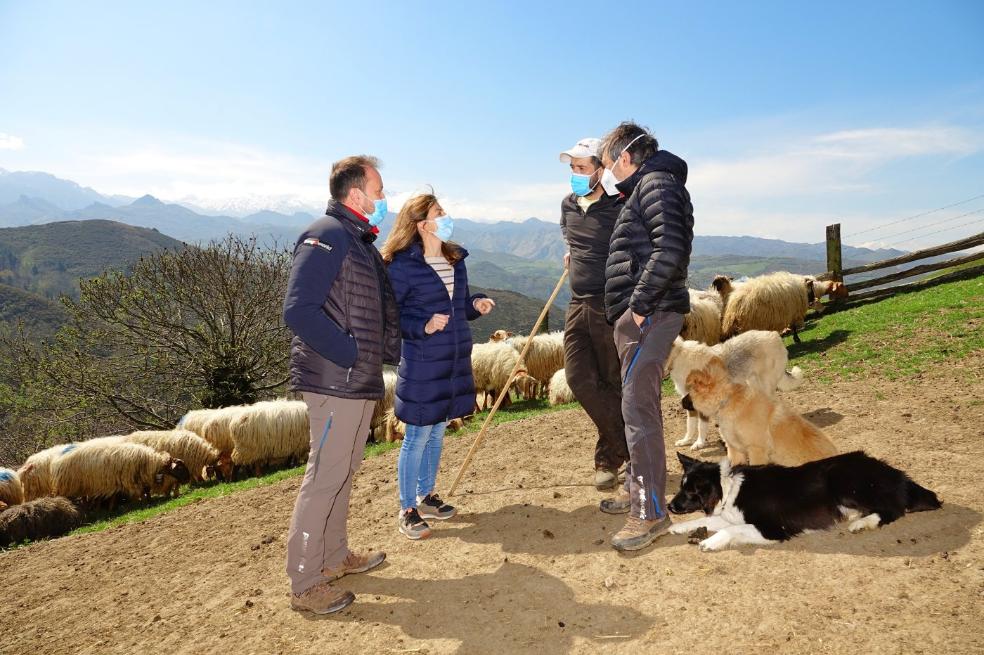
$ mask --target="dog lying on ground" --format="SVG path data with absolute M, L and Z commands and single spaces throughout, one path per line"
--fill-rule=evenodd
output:
M 770 463 L 793 466 L 834 455 L 838 451 L 826 435 L 816 426 L 765 393 L 745 383 L 732 381 L 723 360 L 712 356 L 703 369 L 694 371 L 687 376 L 682 404 L 685 409 L 694 410 L 718 421 L 727 450 L 728 459 L 735 465 L 744 464 L 760 465 Z
M 679 337 L 674 342 L 665 370 L 672 381 L 678 394 L 684 397 L 687 377 L 691 372 L 702 368 L 714 357 L 719 357 L 725 364 L 732 379 L 746 383 L 772 397 L 777 389 L 785 391 L 797 388 L 803 381 L 802 371 L 798 366 L 787 372 L 788 353 L 781 337 L 776 332 L 755 330 L 743 333 L 725 342 L 712 346 L 696 341 L 686 341 Z M 697 450 L 708 446 L 709 421 L 707 416 L 688 409 L 687 428 L 686 435 L 674 443 L 678 446 L 685 446 L 693 442 L 690 450 Z
M 853 533 L 891 523 L 909 512 L 935 510 L 942 506 L 935 493 L 916 484 L 903 472 L 861 451 L 855 451 L 793 467 L 775 465 L 755 466 L 731 466 L 726 458 L 718 464 L 696 460 L 677 453 L 684 470 L 679 491 L 668 505 L 668 510 L 677 515 L 703 510 L 707 517 L 672 525 L 670 533 L 685 534 L 702 527 L 715 534 L 698 543 L 701 551 L 714 551 L 740 544 L 765 545 L 785 541 L 806 531 L 828 529 L 842 519 L 850 520 L 849 530 Z

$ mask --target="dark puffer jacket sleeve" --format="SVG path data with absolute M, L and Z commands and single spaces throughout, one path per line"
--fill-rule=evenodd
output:
M 354 365 L 358 355 L 356 339 L 327 315 L 323 306 L 342 265 L 348 249 L 348 238 L 341 229 L 335 229 L 329 234 L 311 238 L 304 234 L 296 245 L 283 310 L 283 320 L 294 333 L 320 355 L 341 367 L 348 368 Z
M 483 293 L 479 293 L 472 295 L 470 291 L 470 287 L 466 287 L 466 296 L 467 300 L 466 305 L 466 317 L 468 321 L 472 321 L 481 317 L 482 315 L 474 305 L 476 300 L 489 297 Z
M 640 212 L 653 249 L 631 296 L 629 307 L 636 315 L 647 316 L 653 314 L 664 295 L 678 282 L 686 279 L 690 256 L 693 227 L 688 211 L 689 203 L 684 187 L 671 176 L 654 172 L 641 181 L 641 187 L 637 191 Z
M 397 305 L 401 309 L 399 313 L 399 320 L 402 339 L 423 339 L 428 336 L 424 329 L 432 315 L 424 315 L 414 309 L 408 301 L 411 294 L 410 276 L 405 270 L 405 263 L 398 259 L 390 263 L 388 269 L 388 276 L 394 292 Z

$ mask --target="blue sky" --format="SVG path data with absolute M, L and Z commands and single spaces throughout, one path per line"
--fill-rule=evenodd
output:
M 361 151 L 380 156 L 392 205 L 426 182 L 434 185 L 453 215 L 485 219 L 556 218 L 569 176 L 556 154 L 583 136 L 599 136 L 625 118 L 649 125 L 663 146 L 688 160 L 698 234 L 744 234 L 819 242 L 825 223 L 841 221 L 845 235 L 984 193 L 984 2 L 887 3 L 495 3 L 256 3 L 240 2 L 95 3 L 0 2 L 0 167 L 10 170 L 44 170 L 109 193 L 152 194 L 217 210 L 246 206 L 319 206 L 327 196 L 327 176 L 332 160 Z M 894 235 L 920 222 L 866 232 L 858 241 L 888 244 L 916 235 L 898 247 L 911 248 L 980 230 L 984 222 L 951 231 Z M 983 199 L 925 217 L 925 224 L 984 207 Z M 983 212 L 942 224 L 941 229 L 984 218 Z

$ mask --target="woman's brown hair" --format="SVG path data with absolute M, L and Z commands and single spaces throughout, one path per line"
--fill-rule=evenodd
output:
M 404 204 L 397 217 L 394 225 L 380 251 L 385 262 L 391 262 L 396 254 L 408 248 L 415 243 L 422 243 L 422 238 L 417 229 L 417 223 L 426 220 L 431 208 L 439 202 L 434 194 L 423 194 L 412 197 Z M 442 247 L 442 254 L 450 264 L 454 264 L 462 258 L 461 248 L 452 242 L 443 242 Z

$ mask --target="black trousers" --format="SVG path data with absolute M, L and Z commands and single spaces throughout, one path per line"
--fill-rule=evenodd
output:
M 567 312 L 564 337 L 565 357 L 565 372 L 569 387 L 598 429 L 598 438 L 595 449 L 595 468 L 617 469 L 629 459 L 622 413 L 620 362 L 613 335 L 613 328 L 606 320 L 604 302 L 600 295 L 571 300 Z

